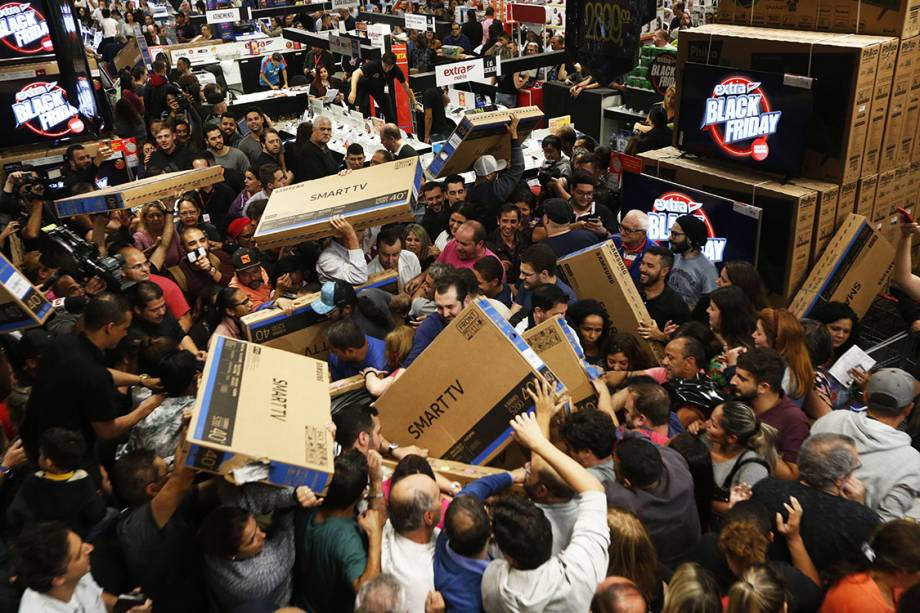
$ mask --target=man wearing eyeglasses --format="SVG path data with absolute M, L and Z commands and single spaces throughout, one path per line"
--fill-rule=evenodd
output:
M 639 284 L 640 264 L 645 253 L 650 246 L 657 245 L 657 242 L 648 238 L 647 233 L 649 222 L 648 216 L 645 212 L 633 209 L 626 213 L 620 223 L 620 232 L 612 236 L 615 245 L 635 282 Z
M 577 171 L 571 179 L 571 187 L 572 191 L 570 200 L 575 216 L 575 221 L 572 225 L 573 228 L 580 228 L 589 231 L 606 240 L 617 228 L 616 216 L 607 206 L 594 202 L 595 180 L 593 175 L 583 171 Z

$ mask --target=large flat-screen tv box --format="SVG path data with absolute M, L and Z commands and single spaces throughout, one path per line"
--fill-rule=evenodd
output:
M 874 91 L 882 47 L 891 44 L 892 38 L 783 30 L 726 25 L 707 25 L 682 31 L 678 53 L 678 74 L 683 74 L 688 63 L 694 63 L 783 75 L 784 81 L 805 85 L 802 79 L 809 79 L 815 112 L 809 120 L 802 136 L 805 146 L 801 176 L 841 184 L 861 177 Z M 695 96 L 698 84 L 679 83 L 678 98 L 685 88 Z

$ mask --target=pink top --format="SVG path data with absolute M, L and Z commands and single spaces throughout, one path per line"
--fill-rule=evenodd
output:
M 173 238 L 165 256 L 164 267 L 170 267 L 178 265 L 179 261 L 184 257 L 185 253 L 180 244 L 180 239 L 175 233 Z M 156 244 L 156 240 L 147 233 L 143 231 L 138 231 L 133 234 L 133 239 L 136 247 L 142 251 L 145 251 Z
M 645 374 L 652 378 L 661 385 L 664 385 L 668 379 L 667 369 L 663 367 L 653 367 L 645 371 Z
M 435 261 L 445 263 L 458 269 L 463 268 L 472 269 L 478 258 L 477 259 L 463 260 L 459 258 L 455 239 L 451 239 L 445 246 L 441 253 Z M 501 261 L 496 254 L 485 246 L 482 257 L 492 256 L 496 258 L 501 264 Z M 505 273 L 503 272 L 502 282 L 505 283 Z M 502 269 L 504 272 L 504 265 Z

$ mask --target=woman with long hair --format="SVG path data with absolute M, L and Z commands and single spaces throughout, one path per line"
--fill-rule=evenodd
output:
M 702 531 L 707 532 L 711 523 L 714 483 L 712 478 L 713 470 L 711 453 L 705 443 L 698 437 L 688 432 L 683 432 L 670 440 L 667 446 L 678 452 L 686 461 L 693 480 L 695 501 Z
M 263 187 L 257 172 L 251 169 L 247 169 L 244 173 L 243 182 L 244 188 L 231 204 L 226 217 L 226 223 L 243 216 L 243 210 L 246 203 L 256 194 L 262 191 Z
M 228 287 L 224 287 L 219 292 L 212 307 L 208 311 L 207 316 L 209 327 L 213 331 L 212 336 L 219 335 L 237 339 L 242 338 L 242 326 L 240 321 L 243 316 L 250 314 L 252 310 L 250 297 L 240 289 Z
M 370 371 L 365 372 L 365 386 L 369 394 L 378 397 L 383 394 L 404 371 L 400 366 L 411 351 L 415 329 L 406 325 L 400 325 L 388 333 L 384 339 L 387 364 L 390 371 L 389 374 Z
M 328 90 L 332 88 L 329 78 L 329 70 L 324 64 L 320 64 L 316 70 L 316 77 L 311 83 L 309 89 L 309 96 L 312 98 L 318 98 L 323 99 L 326 95 Z M 343 96 L 341 92 L 337 94 L 334 104 L 341 104 Z
M 726 261 L 716 282 L 719 287 L 734 286 L 740 287 L 747 296 L 752 306 L 758 311 L 768 306 L 765 289 L 760 275 L 752 263 L 742 260 Z
M 920 524 L 912 520 L 900 519 L 881 524 L 854 559 L 841 562 L 825 573 L 827 592 L 820 613 L 841 613 L 853 611 L 894 612 L 902 592 L 917 584 L 920 579 Z
M 648 530 L 633 511 L 618 507 L 609 507 L 607 514 L 607 523 L 610 533 L 609 558 L 607 576 L 618 576 L 627 578 L 634 582 L 649 604 L 650 610 L 660 610 L 664 600 L 664 579 L 668 578 L 664 568 L 658 562 L 656 552 Z
M 457 230 L 467 221 L 475 217 L 476 212 L 473 203 L 462 202 L 456 204 L 451 208 L 448 223 L 448 228 L 440 233 L 436 238 L 434 244 L 439 250 L 443 250 L 449 241 L 453 239 Z
M 729 591 L 726 613 L 785 613 L 787 609 L 786 594 L 782 581 L 775 572 L 765 565 L 747 569 Z
M 424 227 L 419 224 L 413 223 L 408 225 L 403 229 L 402 242 L 402 247 L 417 255 L 422 271 L 426 270 L 437 257 L 432 252 L 434 248 L 430 236 Z
M 721 340 L 726 349 L 738 347 L 753 347 L 752 334 L 756 326 L 756 314 L 746 295 L 740 287 L 735 286 L 719 287 L 710 294 L 708 307 L 709 325 Z
M 167 243 L 164 267 L 177 266 L 184 254 L 184 250 L 175 235 L 172 212 L 160 201 L 154 201 L 143 206 L 138 220 L 138 227 L 132 236 L 136 247 L 148 254 L 162 243 Z
M 605 351 L 605 365 L 607 370 L 621 372 L 646 370 L 654 365 L 653 359 L 643 350 L 635 336 L 630 333 L 618 333 L 610 334 Z
M 829 366 L 833 360 L 834 352 L 831 334 L 825 324 L 813 319 L 803 319 L 801 323 L 805 332 L 805 342 L 810 358 L 815 370 L 815 378 L 814 385 L 805 398 L 803 405 L 803 409 L 810 418 L 815 420 L 837 408 L 846 408 L 850 397 L 849 390 L 841 385 L 829 372 Z
M 705 432 L 713 464 L 712 476 L 714 483 L 714 499 L 712 503 L 713 512 L 717 515 L 724 515 L 730 508 L 729 500 L 732 487 L 742 484 L 752 486 L 770 475 L 771 469 L 778 457 L 775 444 L 777 433 L 775 428 L 759 421 L 753 409 L 745 403 L 731 400 L 717 406 L 702 427 L 691 423 L 691 431 Z
M 719 595 L 718 585 L 710 573 L 695 563 L 685 563 L 679 566 L 669 582 L 662 613 L 722 613 L 722 606 Z
M 610 321 L 608 313 L 601 303 L 592 299 L 578 300 L 570 306 L 567 312 L 567 317 L 576 333 L 585 355 L 585 360 L 590 364 L 599 366 L 604 364 L 605 358 L 605 349 L 610 327 Z
M 801 407 L 805 397 L 813 385 L 815 374 L 806 346 L 804 329 L 798 319 L 788 310 L 768 307 L 760 311 L 755 330 L 752 336 L 755 346 L 773 348 L 787 361 L 787 370 L 783 380 L 783 390 L 795 404 Z
M 859 318 L 850 306 L 841 302 L 833 301 L 817 305 L 810 314 L 811 318 L 824 324 L 827 328 L 831 335 L 834 354 L 834 361 L 859 341 Z

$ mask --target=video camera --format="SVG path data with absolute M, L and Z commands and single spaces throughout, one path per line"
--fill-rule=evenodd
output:
M 134 281 L 126 280 L 123 272 L 124 258 L 119 254 L 107 257 L 101 257 L 97 245 L 88 242 L 66 227 L 51 224 L 42 228 L 43 235 L 54 244 L 50 255 L 58 267 L 84 282 L 94 277 L 98 277 L 103 280 L 110 291 L 123 293 L 135 285 Z

